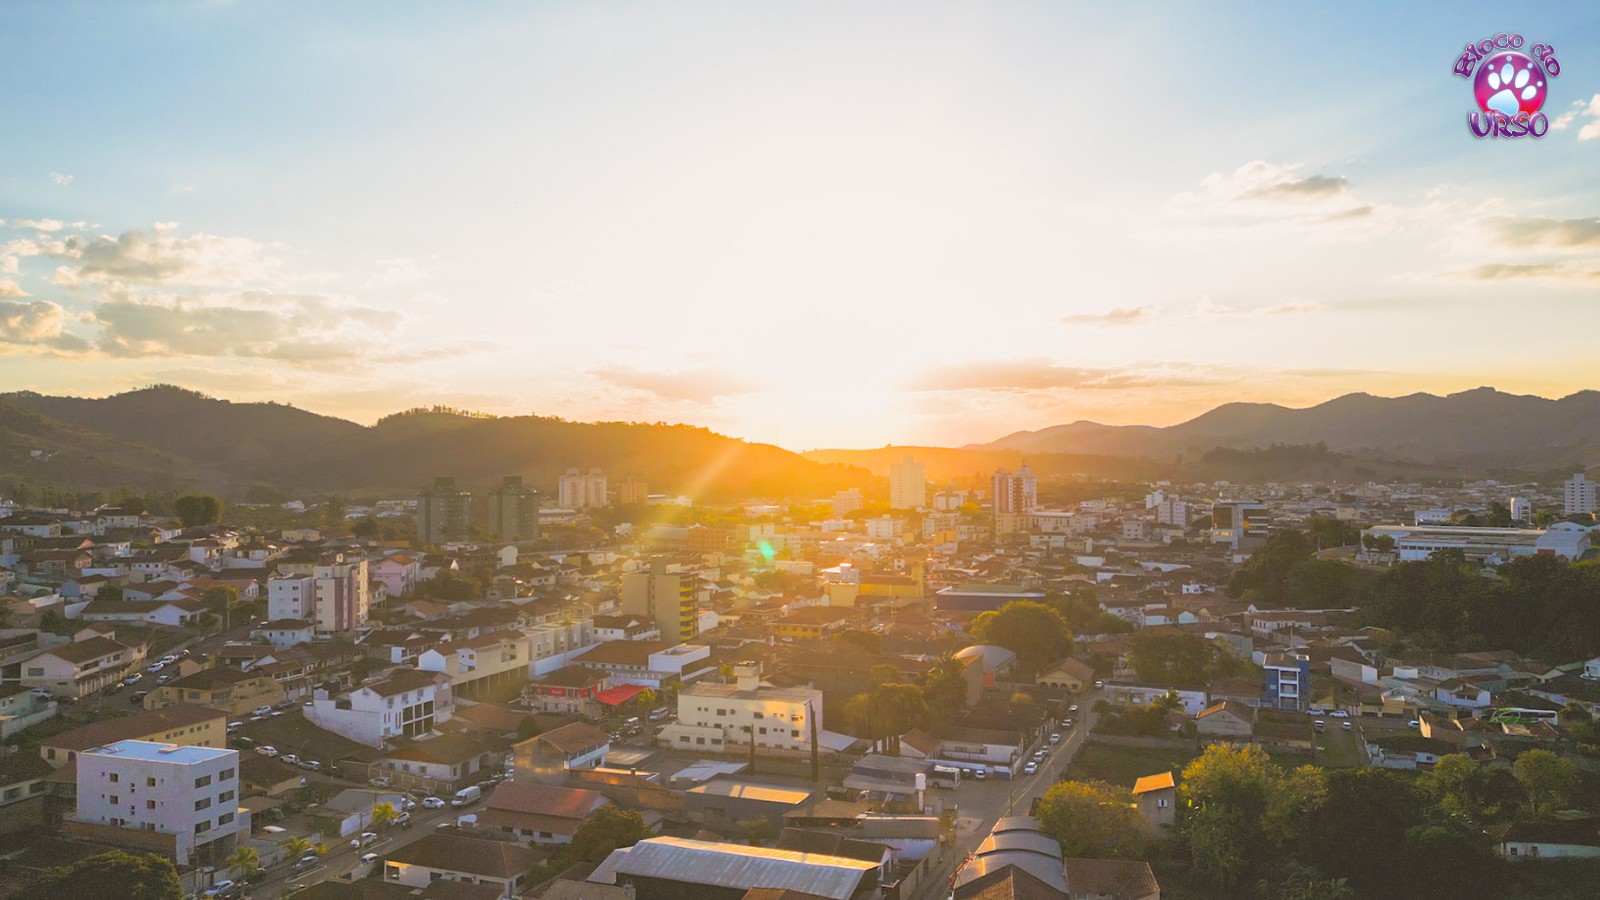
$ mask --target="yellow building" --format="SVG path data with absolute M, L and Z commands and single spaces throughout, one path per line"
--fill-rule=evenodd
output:
M 244 715 L 261 706 L 273 706 L 283 702 L 286 697 L 282 686 L 268 674 L 241 671 L 230 668 L 218 667 L 203 669 L 156 688 L 144 699 L 145 709 L 155 709 L 176 704 L 196 704 L 224 711 L 233 715 Z
M 39 749 L 42 758 L 56 769 L 76 761 L 77 753 L 125 740 L 146 741 L 160 743 L 223 748 L 227 746 L 226 730 L 227 716 L 222 711 L 197 705 L 180 704 L 92 723 L 42 740 Z
M 805 640 L 819 640 L 847 627 L 856 616 L 854 611 L 847 608 L 825 607 L 802 607 L 777 620 L 773 625 L 775 635 L 780 639 Z

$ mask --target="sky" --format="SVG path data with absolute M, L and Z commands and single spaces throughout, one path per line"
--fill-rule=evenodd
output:
M 1483 386 L 1553 397 L 1592 387 L 1600 309 L 1600 5 L 1406 4 L 805 3 L 77 2 L 12 2 L 0 7 L 0 253 L 0 389 L 97 396 L 168 382 L 236 401 L 272 400 L 364 422 L 421 404 L 585 420 L 682 421 L 793 449 L 977 442 L 1073 420 L 1171 425 L 1229 400 L 1305 406 L 1353 391 L 1446 393 Z M 1473 84 L 1451 72 L 1465 45 L 1509 31 L 1557 48 L 1542 139 L 1478 139 L 1468 130 Z

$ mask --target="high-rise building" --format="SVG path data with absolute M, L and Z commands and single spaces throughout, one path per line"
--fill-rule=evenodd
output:
M 1002 467 L 993 474 L 991 489 L 991 499 L 994 524 L 995 539 L 1021 531 L 1031 524 L 1032 513 L 1037 505 L 1037 480 L 1025 463 L 1015 475 Z
M 463 541 L 468 538 L 471 510 L 471 494 L 457 488 L 454 477 L 436 477 L 432 486 L 423 490 L 418 496 L 416 517 L 419 542 L 425 544 L 441 544 L 456 541 Z
M 628 506 L 645 504 L 649 498 L 648 486 L 646 482 L 631 477 L 618 484 L 616 491 L 617 496 L 616 501 L 618 505 Z
M 1528 522 L 1532 520 L 1533 511 L 1530 499 L 1519 497 L 1510 497 L 1509 502 L 1509 514 L 1512 521 Z
M 532 540 L 539 537 L 540 492 L 525 485 L 521 476 L 504 476 L 501 486 L 490 494 L 488 500 L 488 530 L 491 535 L 504 540 L 521 541 Z
M 365 559 L 347 559 L 342 553 L 324 554 L 313 562 L 291 562 L 280 564 L 278 574 L 268 579 L 268 620 L 273 621 L 293 619 L 311 622 L 319 635 L 346 632 L 367 625 L 370 602 L 370 582 L 368 564 Z
M 1568 515 L 1587 513 L 1591 514 L 1600 511 L 1600 497 L 1597 497 L 1597 482 L 1587 479 L 1585 474 L 1580 472 L 1564 482 L 1564 513 Z
M 1252 550 L 1264 543 L 1270 532 L 1270 511 L 1266 504 L 1253 500 L 1215 502 L 1212 509 L 1212 543 L 1227 543 L 1235 551 Z
M 1188 512 L 1187 503 L 1179 497 L 1163 495 L 1163 499 L 1153 507 L 1156 511 L 1158 524 L 1184 526 L 1188 525 Z
M 250 814 L 240 806 L 239 752 L 235 750 L 131 740 L 124 740 L 78 753 L 75 820 L 90 824 L 171 836 L 174 860 L 179 866 L 221 865 L 241 841 L 250 835 Z
M 668 560 L 663 557 L 651 558 L 648 569 L 624 574 L 621 579 L 621 605 L 623 614 L 648 616 L 659 627 L 662 640 L 675 644 L 690 640 L 698 634 L 699 613 L 697 599 L 698 578 L 692 573 L 668 573 Z
M 926 473 L 925 466 L 908 455 L 903 461 L 890 465 L 890 505 L 892 509 L 922 509 L 926 504 Z
M 577 468 L 569 468 L 559 481 L 559 504 L 562 508 L 576 510 L 608 506 L 607 482 L 602 470 L 598 467 L 589 469 L 587 473 L 582 472 Z
M 864 498 L 859 488 L 852 488 L 836 492 L 831 501 L 832 510 L 836 517 L 842 517 L 862 509 L 864 505 Z

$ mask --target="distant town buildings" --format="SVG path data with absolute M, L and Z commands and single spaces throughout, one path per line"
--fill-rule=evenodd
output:
M 418 541 L 424 544 L 442 544 L 452 542 L 465 541 L 468 537 L 471 518 L 471 497 L 468 492 L 458 489 L 454 477 L 435 477 L 432 487 L 423 490 L 418 496 L 416 518 Z
M 996 470 L 992 478 L 992 509 L 995 535 L 996 539 L 1025 530 L 1032 522 L 1031 516 L 1037 505 L 1037 481 L 1030 468 L 1025 463 L 1015 475 L 1005 469 Z
M 581 510 L 609 506 L 609 501 L 606 477 L 601 468 L 591 468 L 585 473 L 576 468 L 570 468 L 561 477 L 559 483 L 559 505 L 565 509 Z
M 649 501 L 649 488 L 646 482 L 631 477 L 618 484 L 616 491 L 616 504 L 623 506 L 643 505 Z
M 927 505 L 926 490 L 926 473 L 925 466 L 908 455 L 903 461 L 890 465 L 890 508 L 895 509 L 921 509 Z
M 1597 496 L 1597 483 L 1587 478 L 1585 474 L 1580 472 L 1564 482 L 1563 487 L 1564 513 L 1568 515 L 1581 514 L 1593 514 L 1600 510 L 1600 496 Z
M 623 613 L 647 617 L 656 624 L 664 641 L 674 644 L 689 640 L 698 634 L 697 580 L 694 574 L 669 572 L 668 559 L 662 557 L 651 558 L 647 569 L 622 575 L 620 600 Z
M 835 517 L 842 517 L 862 509 L 864 505 L 863 494 L 857 487 L 836 492 L 831 499 L 831 507 Z
M 1269 506 L 1258 500 L 1234 500 L 1218 502 L 1212 506 L 1212 540 L 1216 543 L 1227 543 L 1234 552 L 1254 550 L 1266 541 L 1269 533 L 1271 519 Z

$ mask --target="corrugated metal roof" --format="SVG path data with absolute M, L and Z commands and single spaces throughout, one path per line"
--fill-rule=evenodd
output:
M 796 890 L 838 900 L 847 900 L 860 888 L 863 878 L 878 867 L 874 863 L 834 856 L 665 837 L 638 842 L 612 867 L 613 854 L 596 872 L 596 877 L 607 867 L 618 875 L 629 875 L 732 888 L 779 888 Z
M 1032 852 L 1020 851 L 1001 851 L 968 860 L 957 873 L 955 886 L 959 887 L 988 874 L 1002 870 L 1007 866 L 1015 866 L 1065 894 L 1066 883 L 1060 858 L 1051 859 Z
M 1024 830 L 1014 830 L 988 836 L 979 846 L 975 853 L 980 856 L 990 853 L 1008 851 L 1023 851 L 1039 853 L 1053 858 L 1057 860 L 1061 858 L 1060 845 L 1055 839 L 1042 833 Z
M 712 795 L 794 805 L 803 803 L 810 798 L 812 792 L 802 789 L 793 789 L 770 785 L 765 785 L 719 778 L 714 779 L 689 789 L 685 793 Z

